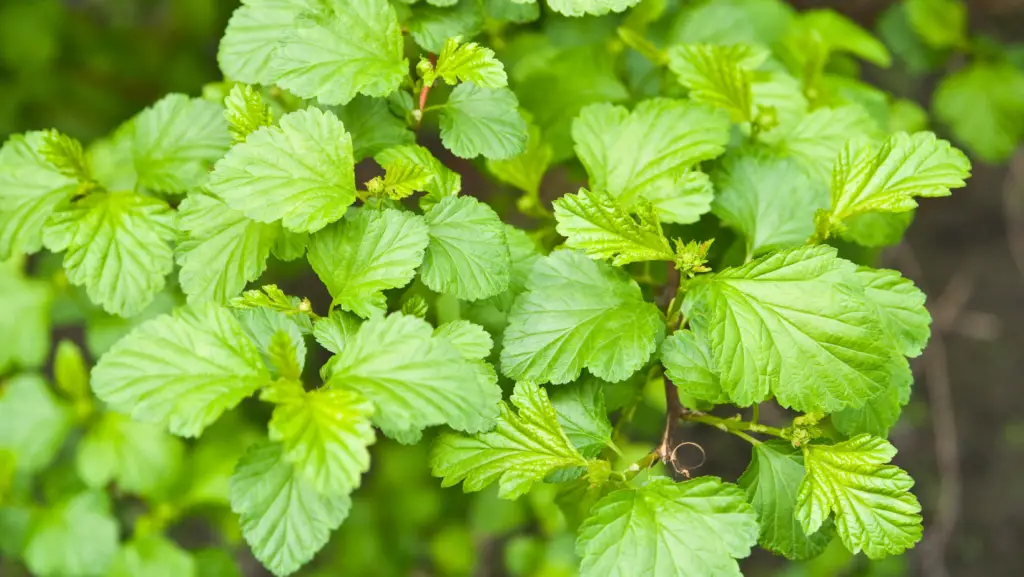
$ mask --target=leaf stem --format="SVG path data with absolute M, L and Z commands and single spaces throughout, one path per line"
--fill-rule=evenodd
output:
M 766 426 L 755 422 L 743 421 L 737 417 L 733 418 L 724 418 L 718 417 L 697 411 L 685 411 L 680 418 L 686 421 L 701 423 L 715 427 L 721 430 L 732 433 L 739 432 L 748 432 L 764 434 L 786 439 L 788 436 L 785 430 L 775 427 Z
M 423 115 L 426 110 L 426 105 L 429 94 L 432 87 L 432 83 L 427 83 L 425 80 L 424 82 L 419 95 L 418 107 L 419 113 L 416 117 L 417 119 L 417 127 L 421 126 Z M 430 53 L 428 57 L 432 67 L 436 66 L 437 58 L 436 54 Z

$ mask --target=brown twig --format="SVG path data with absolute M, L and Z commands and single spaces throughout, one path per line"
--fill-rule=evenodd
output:
M 949 577 L 945 554 L 958 522 L 961 506 L 962 480 L 954 401 L 952 395 L 944 336 L 953 330 L 970 298 L 974 286 L 962 272 L 953 277 L 932 308 L 934 320 L 934 334 L 920 361 L 923 366 L 932 418 L 936 457 L 939 473 L 939 495 L 934 521 L 922 547 L 922 561 L 926 576 Z M 917 278 L 918 285 L 923 287 L 922 270 L 909 244 L 903 243 L 897 256 L 908 274 Z

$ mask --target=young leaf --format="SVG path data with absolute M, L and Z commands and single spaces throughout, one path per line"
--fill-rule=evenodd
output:
M 704 103 L 727 111 L 734 122 L 753 122 L 755 117 L 752 88 L 753 72 L 769 56 L 766 51 L 740 44 L 730 45 L 695 44 L 674 46 L 668 51 L 669 67 L 682 85 L 689 89 L 689 98 L 694 101 Z
M 355 391 L 371 401 L 376 409 L 373 421 L 387 433 L 417 431 L 433 425 L 446 424 L 458 430 L 474 432 L 487 427 L 487 421 L 496 415 L 500 391 L 496 384 L 481 380 L 474 365 L 466 361 L 457 349 L 446 338 L 432 336 L 433 329 L 422 319 L 394 313 L 386 317 L 376 316 L 363 323 L 328 367 L 326 376 L 328 387 Z
M 433 156 L 429 150 L 424 147 L 412 144 L 387 148 L 374 156 L 374 160 L 383 167 L 401 164 L 408 164 L 420 167 L 429 175 L 422 188 L 427 194 L 420 199 L 420 207 L 426 210 L 440 202 L 445 197 L 457 195 L 461 190 L 461 175 L 449 169 Z
M 877 312 L 893 341 L 893 345 L 905 356 L 916 357 L 921 354 L 930 337 L 931 315 L 925 307 L 926 296 L 909 279 L 903 278 L 898 271 L 865 267 L 859 267 L 856 273 L 857 278 L 864 287 L 866 296 L 877 308 Z
M 273 53 L 269 74 L 275 84 L 303 98 L 316 99 L 325 104 L 346 104 L 359 93 L 375 97 L 384 97 L 398 89 L 408 70 L 408 61 L 404 58 L 402 35 L 394 8 L 385 0 L 327 0 L 323 8 L 315 12 L 306 12 L 299 24 L 290 26 Z
M 485 88 L 499 88 L 507 86 L 507 79 L 503 64 L 495 58 L 494 52 L 490 49 L 481 46 L 475 42 L 460 43 L 461 38 L 450 38 L 446 42 L 438 56 L 434 75 L 442 79 L 448 84 L 453 86 L 460 82 L 471 82 L 478 86 Z M 424 82 L 431 84 L 433 77 L 428 83 L 425 77 Z
M 525 151 L 528 136 L 526 123 L 518 110 L 519 103 L 514 93 L 506 88 L 482 88 L 468 81 L 455 87 L 441 111 L 440 126 L 442 143 L 459 158 L 474 158 L 481 155 L 489 159 L 509 159 Z
M 331 532 L 339 527 L 349 513 L 351 502 L 347 495 L 327 496 L 317 492 L 310 481 L 306 480 L 286 458 L 281 445 L 269 442 L 262 442 L 251 447 L 239 462 L 231 479 L 231 509 L 240 516 L 243 535 L 258 560 L 278 577 L 289 575 L 306 563 L 327 543 Z
M 319 344 L 331 352 L 337 354 L 341 352 L 347 342 L 353 336 L 360 326 L 361 320 L 353 314 L 336 309 L 331 311 L 328 317 L 319 320 L 314 324 L 313 335 Z
M 481 360 L 488 357 L 493 346 L 493 341 L 489 333 L 482 327 L 469 321 L 460 319 L 442 324 L 433 331 L 433 336 L 444 338 L 468 360 Z
M 566 246 L 581 250 L 593 259 L 610 259 L 614 265 L 620 266 L 634 262 L 663 260 L 670 261 L 674 260 L 674 252 L 662 231 L 658 216 L 651 204 L 642 202 L 636 205 L 636 218 L 625 209 L 616 198 L 606 192 L 582 189 L 576 194 L 568 194 L 554 201 L 554 210 L 558 233 L 567 238 Z
M 0 389 L 0 450 L 5 450 L 13 454 L 17 470 L 29 473 L 34 473 L 45 469 L 58 453 L 72 424 L 73 415 L 69 407 L 57 399 L 41 376 L 30 373 L 24 373 L 7 380 Z
M 125 317 L 133 316 L 143 310 L 164 287 L 166 276 L 173 270 L 173 250 L 169 242 L 175 238 L 174 214 L 164 201 L 131 193 L 93 193 L 83 199 L 64 206 L 53 213 L 44 231 L 44 243 L 51 251 L 65 251 L 64 266 L 68 280 L 73 285 L 84 286 L 91 300 L 102 305 L 106 311 Z
M 16 255 L 36 253 L 41 247 L 44 224 L 54 209 L 74 194 L 79 185 L 77 180 L 67 176 L 45 159 L 39 151 L 44 145 L 46 132 L 31 132 L 12 136 L 0 149 L 0 262 Z
M 81 183 L 86 184 L 94 183 L 82 146 L 78 140 L 54 130 L 47 130 L 45 134 L 39 153 L 62 174 L 75 179 Z
M 420 274 L 424 284 L 434 291 L 447 293 L 464 300 L 476 300 L 496 295 L 507 288 L 511 272 L 511 258 L 505 235 L 505 227 L 492 208 L 472 197 L 445 197 L 426 213 L 424 219 L 428 227 L 430 241 L 426 249 Z
M 136 537 L 118 551 L 107 577 L 135 577 L 143 575 L 150 577 L 192 577 L 197 575 L 197 565 L 191 554 L 180 548 L 172 541 L 158 535 Z
M 405 121 L 392 114 L 385 100 L 360 95 L 344 106 L 335 108 L 335 112 L 351 136 L 353 144 L 353 154 L 356 162 L 368 157 L 374 157 L 386 149 L 415 144 L 415 136 Z
M 734 403 L 743 406 L 762 401 L 773 393 L 780 404 L 801 411 L 833 411 L 860 406 L 885 388 L 894 370 L 885 331 L 872 304 L 868 302 L 856 278 L 854 265 L 836 257 L 836 250 L 826 246 L 809 246 L 773 253 L 737 268 L 726 269 L 709 277 L 700 277 L 692 282 L 682 307 L 698 339 L 709 343 L 724 388 Z
M 229 130 L 233 135 L 235 142 L 244 142 L 248 136 L 259 129 L 273 124 L 273 117 L 269 107 L 263 100 L 259 92 L 249 85 L 235 85 L 225 100 L 225 113 Z
M 718 371 L 713 356 L 706 343 L 700 340 L 690 330 L 679 330 L 666 338 L 661 347 L 661 359 L 667 375 L 677 387 L 680 393 L 716 404 L 726 403 L 729 399 L 720 382 Z
M 758 537 L 757 517 L 740 489 L 715 477 L 702 477 L 679 484 L 665 477 L 655 477 L 638 488 L 626 488 L 610 493 L 593 506 L 590 516 L 579 529 L 576 546 L 577 554 L 582 558 L 581 577 L 593 577 L 615 575 L 653 575 L 671 577 L 739 576 L 740 572 L 736 559 L 748 556 Z
M 808 177 L 794 160 L 773 156 L 757 149 L 728 155 L 714 176 L 717 193 L 712 206 L 713 213 L 744 236 L 747 257 L 754 257 L 767 251 L 803 245 L 814 232 L 814 216 L 817 210 L 827 207 L 829 202 L 826 188 Z
M 587 15 L 593 15 L 598 16 L 613 12 L 617 13 L 622 12 L 631 7 L 639 3 L 640 0 L 548 0 L 548 6 L 554 11 L 565 16 L 577 17 Z
M 367 191 L 373 195 L 382 195 L 393 200 L 400 200 L 426 188 L 433 176 L 426 168 L 419 164 L 403 158 L 395 158 L 394 160 L 382 165 L 386 172 L 383 178 L 377 176 L 366 183 Z
M 818 556 L 832 540 L 832 522 L 826 522 L 822 528 L 807 537 L 795 516 L 797 490 L 805 474 L 802 454 L 789 443 L 781 441 L 771 441 L 754 445 L 750 464 L 737 482 L 746 492 L 747 498 L 757 514 L 761 530 L 760 545 L 789 559 L 807 559 Z
M 92 372 L 92 388 L 100 399 L 142 421 L 167 423 L 172 433 L 184 436 L 197 436 L 223 413 L 270 381 L 257 350 L 228 310 L 211 304 L 177 310 L 173 315 L 162 315 L 140 325 L 111 348 L 99 361 Z
M 614 382 L 623 380 L 645 364 L 663 336 L 664 324 L 656 307 L 644 301 L 639 286 L 622 271 L 569 250 L 562 250 L 538 261 L 529 277 L 525 292 L 517 298 L 509 317 L 509 325 L 504 334 L 501 362 L 503 372 L 512 379 L 563 384 L 575 380 L 585 366 L 595 376 Z
M 382 291 L 406 285 L 413 277 L 429 241 L 427 225 L 415 214 L 390 209 L 379 211 L 364 208 L 312 236 L 308 257 L 311 266 L 330 291 L 334 303 L 365 318 L 385 309 L 386 302 Z
M 233 311 L 234 315 L 251 342 L 256 345 L 264 364 L 274 378 L 290 380 L 300 380 L 306 357 L 306 349 L 302 330 L 296 320 L 303 317 L 291 316 L 284 311 L 261 307 Z
M 879 149 L 863 141 L 852 141 L 847 144 L 836 162 L 831 182 L 832 206 L 829 219 L 833 227 L 839 226 L 844 218 L 872 211 L 902 212 L 918 206 L 913 197 L 935 197 L 951 195 L 950 189 L 962 187 L 970 173 L 970 163 L 964 154 L 945 141 L 937 139 L 933 133 L 922 132 L 911 135 L 904 133 L 893 134 Z
M 914 482 L 906 472 L 888 463 L 896 453 L 896 449 L 885 440 L 867 435 L 861 435 L 835 445 L 805 445 L 804 452 L 806 474 L 799 488 L 796 515 L 806 533 L 813 533 L 821 527 L 830 513 L 834 513 L 837 532 L 845 547 L 853 553 L 862 552 L 871 559 L 900 554 L 920 540 L 922 535 L 920 505 L 910 490 Z
M 190 302 L 210 300 L 222 303 L 241 292 L 248 282 L 256 280 L 266 268 L 266 262 L 275 241 L 279 237 L 280 229 L 277 225 L 261 223 L 247 218 L 242 212 L 231 209 L 222 200 L 202 192 L 193 192 L 178 206 L 179 225 L 184 235 L 177 247 L 176 261 L 180 267 L 179 281 Z
M 228 24 L 218 50 L 217 58 L 221 69 L 226 77 L 246 83 L 269 85 L 275 81 L 270 66 L 276 48 L 286 37 L 297 21 L 304 13 L 323 10 L 320 0 L 243 0 L 242 6 L 235 10 Z
M 248 136 L 245 142 L 235 146 L 216 166 L 210 178 L 209 190 L 224 200 L 232 208 L 259 222 L 269 223 L 280 221 L 284 227 L 295 232 L 314 232 L 341 218 L 356 198 L 351 138 L 336 115 L 314 108 L 289 113 L 280 119 L 280 127 L 264 127 Z
M 515 499 L 528 492 L 533 485 L 555 470 L 587 465 L 587 461 L 576 449 L 559 424 L 556 413 L 543 387 L 527 382 L 518 382 L 510 401 L 518 410 L 517 414 L 503 401 L 497 425 L 493 431 L 470 436 L 448 433 L 441 436 L 435 444 L 431 459 L 432 473 L 443 478 L 442 487 L 450 487 L 462 481 L 465 492 L 481 490 L 495 481 L 499 482 L 499 496 L 508 499 Z
M 278 400 L 269 425 L 269 440 L 280 442 L 286 459 L 294 464 L 296 471 L 310 481 L 317 492 L 326 495 L 348 494 L 359 486 L 361 475 L 369 469 L 370 457 L 367 447 L 374 442 L 375 436 L 370 420 L 373 413 L 372 405 L 353 391 L 322 389 L 306 392 L 298 389 L 297 394 L 289 394 Z
M 176 480 L 180 470 L 184 448 L 181 441 L 169 435 L 158 426 L 133 420 L 116 412 L 106 412 L 88 431 L 79 443 L 76 456 L 76 471 L 88 487 L 95 489 L 102 489 L 112 482 L 116 483 L 119 490 L 147 497 L 160 497 Z
M 84 402 L 91 402 L 90 398 L 91 394 L 89 386 L 89 370 L 85 363 L 81 349 L 72 340 L 62 339 L 58 344 L 54 353 L 53 366 L 53 376 L 55 387 L 68 398 L 77 403 Z
M 205 181 L 210 167 L 227 152 L 231 141 L 223 106 L 201 99 L 193 99 L 181 94 L 171 94 L 136 116 L 133 121 L 134 131 L 133 137 L 134 165 L 139 185 L 161 191 L 182 194 Z
M 551 403 L 557 415 L 558 422 L 568 438 L 584 457 L 591 458 L 597 457 L 603 449 L 612 445 L 612 428 L 606 408 L 602 382 L 596 379 L 588 379 L 563 387 L 559 387 L 551 396 Z
M 631 114 L 626 108 L 607 104 L 596 104 L 585 107 L 573 123 L 572 134 L 577 154 L 587 171 L 592 189 L 605 191 L 619 199 L 623 206 L 629 207 L 640 198 L 645 197 L 654 203 L 662 219 L 667 222 L 695 222 L 701 214 L 679 213 L 662 208 L 664 203 L 681 196 L 678 181 L 687 174 L 687 170 L 698 162 L 714 158 L 722 153 L 729 134 L 729 120 L 725 114 L 705 106 L 684 101 L 659 98 L 640 102 Z M 631 162 L 624 164 L 614 160 L 629 157 Z
M 117 521 L 111 514 L 109 501 L 105 494 L 97 492 L 83 492 L 46 510 L 36 521 L 29 536 L 24 553 L 25 564 L 34 576 L 50 577 L 106 575 L 117 551 L 119 531 Z

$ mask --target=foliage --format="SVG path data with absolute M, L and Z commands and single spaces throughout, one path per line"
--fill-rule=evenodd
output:
M 971 175 L 966 155 L 931 132 L 898 129 L 877 111 L 899 104 L 858 78 L 853 58 L 886 67 L 892 58 L 881 41 L 833 10 L 795 11 L 775 0 L 686 3 L 626 0 L 548 0 L 546 6 L 506 0 L 245 0 L 226 25 L 217 58 L 225 79 L 205 86 L 199 97 L 172 93 L 88 145 L 55 129 L 12 135 L 0 150 L 0 294 L 5 295 L 0 354 L 0 570 L 20 566 L 40 577 L 239 575 L 229 552 L 241 542 L 274 575 L 408 575 L 427 559 L 439 575 L 469 575 L 478 561 L 474 538 L 505 543 L 505 567 L 511 575 L 733 576 L 756 544 L 793 560 L 811 559 L 836 546 L 875 559 L 901 554 L 921 540 L 922 519 L 909 474 L 890 463 L 897 450 L 885 439 L 908 400 L 913 379 L 908 362 L 926 347 L 931 319 L 922 292 L 897 272 L 870 267 L 874 249 L 898 242 L 919 199 L 949 195 Z M 1011 64 L 978 60 L 945 81 L 934 106 L 957 138 L 984 159 L 1002 158 L 1024 134 L 1024 107 L 984 86 L 1016 82 Z M 710 426 L 750 443 L 751 463 L 739 479 L 692 475 L 678 460 L 681 427 Z M 901 9 L 933 50 L 966 46 L 965 11 L 956 0 L 907 0 Z M 178 536 L 195 521 L 211 526 L 220 547 L 200 552 Z M 82 326 L 82 346 L 65 339 L 47 362 L 53 327 Z M 778 423 L 759 422 L 760 406 L 772 404 Z M 436 489 L 461 484 L 469 499 Z

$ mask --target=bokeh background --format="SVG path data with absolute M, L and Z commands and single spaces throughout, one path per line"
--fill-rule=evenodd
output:
M 926 290 L 935 321 L 933 341 L 914 367 L 917 376 L 914 398 L 891 437 L 900 452 L 895 461 L 917 480 L 916 492 L 925 508 L 926 540 L 910 554 L 878 564 L 851 557 L 839 547 L 810 563 L 793 565 L 759 552 L 744 564 L 748 575 L 819 576 L 896 576 L 900 575 L 1006 577 L 1024 575 L 1024 297 L 1024 152 L 1021 148 L 1005 162 L 991 164 L 974 157 L 973 179 L 950 199 L 923 203 L 903 243 L 880 254 L 883 265 L 900 269 Z M 0 0 L 0 140 L 23 130 L 53 127 L 89 143 L 170 91 L 199 95 L 203 84 L 221 79 L 215 60 L 217 42 L 236 3 L 230 0 Z M 457 489 L 441 491 L 428 473 L 425 449 L 381 443 L 375 448 L 374 467 L 351 515 L 323 555 L 300 575 L 389 576 L 522 575 L 571 576 L 575 565 L 571 537 L 561 529 L 565 522 L 554 509 L 551 495 L 538 494 L 517 503 L 500 502 L 491 492 L 464 498 Z M 798 8 L 831 7 L 879 34 L 894 53 L 895 64 L 885 71 L 864 64 L 863 77 L 887 91 L 929 109 L 938 80 L 965 65 L 965 57 L 937 58 L 913 39 L 898 6 L 877 0 L 845 0 L 828 2 L 794 1 Z M 970 0 L 970 30 L 998 42 L 1024 67 L 1017 42 L 1024 43 L 1024 0 Z M 246 554 L 229 514 L 224 520 L 185 521 L 174 528 L 173 535 L 190 548 L 219 547 L 239 556 L 245 575 L 266 575 Z M 705 466 L 726 477 L 741 472 L 749 456 L 743 445 L 713 434 L 702 441 L 713 459 Z M 87 341 L 92 352 L 103 349 L 102 327 L 85 336 L 74 313 L 55 311 L 57 336 Z M 495 186 L 482 178 L 473 179 L 471 163 L 453 163 L 452 168 L 468 173 L 466 185 Z M 13 577 L 25 574 L 0 556 L 0 576 Z M 306 295 L 301 277 L 289 279 L 294 292 Z M 1024 93 L 1006 96 L 1024 110 Z M 946 127 L 933 123 L 932 129 L 948 138 Z M 561 195 L 557 178 L 546 186 Z

